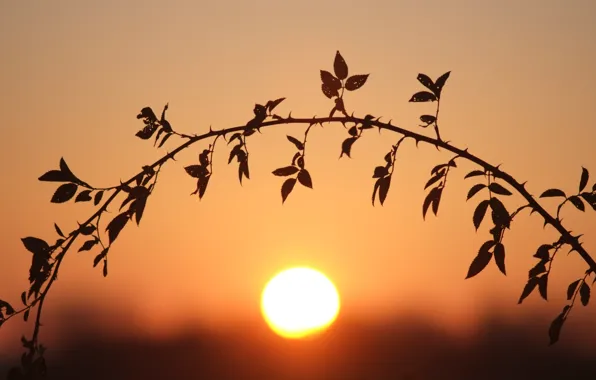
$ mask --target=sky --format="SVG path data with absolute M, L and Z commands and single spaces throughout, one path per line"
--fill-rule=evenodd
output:
M 536 196 L 551 186 L 575 193 L 583 165 L 596 177 L 595 130 L 590 115 L 595 100 L 596 68 L 596 3 L 588 0 L 562 1 L 444 1 L 213 1 L 4 2 L 0 3 L 0 111 L 3 116 L 0 155 L 2 164 L 0 297 L 15 304 L 26 287 L 30 256 L 19 240 L 26 236 L 55 239 L 54 222 L 69 232 L 94 212 L 92 204 L 50 204 L 56 185 L 36 180 L 64 158 L 76 175 L 99 187 L 117 185 L 182 142 L 172 137 L 161 150 L 133 135 L 143 126 L 136 116 L 143 106 L 151 106 L 157 113 L 169 102 L 168 119 L 179 133 L 197 133 L 244 124 L 252 117 L 254 104 L 282 97 L 288 98 L 276 109 L 280 114 L 306 117 L 328 114 L 332 104 L 321 92 L 319 70 L 332 70 L 335 53 L 339 50 L 353 74 L 371 74 L 364 87 L 346 96 L 346 107 L 360 116 L 371 114 L 418 132 L 431 133 L 418 127 L 418 116 L 433 110 L 433 104 L 407 103 L 412 94 L 422 89 L 415 76 L 422 72 L 433 78 L 452 71 L 442 95 L 440 123 L 442 137 L 512 174 Z M 48 302 L 46 326 L 57 320 L 64 306 L 108 310 L 105 321 L 125 318 L 145 335 L 167 335 L 187 322 L 222 331 L 259 318 L 259 296 L 266 282 L 277 272 L 293 265 L 312 265 L 332 278 L 341 295 L 343 316 L 375 324 L 412 311 L 462 334 L 474 334 L 476 323 L 496 313 L 511 321 L 533 312 L 540 316 L 545 340 L 548 324 L 564 307 L 566 285 L 583 275 L 587 265 L 575 254 L 561 255 L 552 271 L 548 303 L 533 294 L 521 306 L 516 305 L 538 246 L 558 238 L 536 215 L 519 217 L 505 237 L 507 276 L 503 276 L 493 263 L 477 277 L 464 281 L 467 269 L 488 234 L 487 224 L 476 233 L 471 219 L 477 201 L 466 201 L 467 189 L 476 182 L 462 177 L 475 166 L 465 163 L 453 170 L 437 217 L 422 219 L 423 188 L 434 165 L 448 161 L 450 154 L 404 142 L 386 203 L 372 207 L 373 171 L 400 136 L 388 132 L 367 134 L 354 146 L 352 159 L 338 158 L 346 131 L 337 124 L 314 129 L 309 136 L 309 168 L 315 189 L 297 188 L 282 206 L 280 191 L 282 180 L 270 172 L 289 163 L 294 152 L 284 135 L 301 136 L 305 126 L 273 127 L 249 139 L 251 179 L 239 184 L 235 165 L 227 165 L 228 146 L 218 145 L 214 157 L 215 172 L 204 199 L 189 195 L 196 185 L 182 167 L 198 162 L 198 154 L 209 142 L 199 143 L 164 166 L 140 226 L 127 226 L 110 252 L 110 275 L 104 279 L 99 268 L 92 268 L 93 252 L 69 253 Z M 564 224 L 582 234 L 587 251 L 596 249 L 596 236 L 589 234 L 596 221 L 594 212 L 563 209 Z M 574 309 L 568 333 L 581 345 L 589 341 L 596 309 L 590 305 Z M 7 351 L 30 326 L 14 321 L 0 329 L 0 350 Z M 59 341 L 60 334 L 48 327 L 43 330 L 50 341 Z M 519 196 L 506 203 L 511 208 L 521 205 Z M 543 201 L 550 211 L 557 209 L 555 201 Z M 114 323 L 113 333 L 124 328 Z

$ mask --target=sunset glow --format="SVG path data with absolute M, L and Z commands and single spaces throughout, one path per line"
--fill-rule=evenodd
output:
M 286 338 L 301 338 L 323 330 L 334 322 L 338 314 L 340 306 L 339 296 L 333 283 L 324 275 L 320 272 L 310 268 L 301 267 L 285 270 L 275 276 L 266 286 L 262 295 L 261 307 L 264 317 L 269 325 L 277 334 Z

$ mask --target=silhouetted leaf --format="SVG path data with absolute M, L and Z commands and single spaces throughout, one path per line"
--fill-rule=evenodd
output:
M 334 61 L 334 72 L 338 79 L 342 80 L 347 78 L 348 74 L 348 68 L 347 64 L 344 59 L 341 55 L 339 51 L 337 51 L 336 54 Z
M 88 251 L 93 248 L 93 246 L 97 244 L 99 241 L 95 239 L 85 241 L 79 250 L 77 251 L 79 252 L 84 251 Z
M 584 282 L 583 282 L 580 288 L 580 292 L 579 290 L 580 295 L 580 299 L 583 306 L 587 306 L 588 302 L 589 304 L 590 294 L 590 287 Z
M 87 236 L 92 234 L 96 229 L 94 225 L 89 224 L 83 227 L 80 227 L 80 233 L 83 235 Z
M 287 178 L 282 185 L 281 189 L 282 201 L 282 205 L 292 191 L 294 187 L 296 182 L 296 178 Z
M 409 102 L 421 102 L 436 101 L 437 99 L 435 95 L 429 92 L 425 91 L 421 91 L 416 93 L 410 98 Z
M 56 231 L 58 235 L 64 238 L 65 236 L 59 227 L 55 222 L 54 225 Z
M 321 86 L 322 91 L 326 97 L 327 97 L 330 99 L 334 96 L 339 96 L 339 94 L 338 89 L 332 88 L 331 88 L 327 85 L 324 82 Z
M 299 168 L 304 169 L 305 161 L 304 163 L 304 158 L 305 157 L 301 156 L 297 159 L 297 166 L 298 164 Z
M 295 166 L 285 166 L 287 167 L 278 168 L 271 173 L 277 176 L 289 176 L 294 174 L 298 172 L 299 170 L 300 169 Z
M 21 300 L 23 304 L 23 305 L 27 306 L 27 298 L 26 291 L 23 291 L 21 294 Z
M 436 121 L 436 117 L 431 115 L 422 115 L 421 117 L 420 115 L 420 120 L 424 123 L 426 123 L 427 124 L 422 126 L 424 127 L 428 127 L 428 126 Z
M 388 193 L 389 187 L 390 189 L 391 176 L 387 176 L 387 177 L 380 178 L 376 181 L 379 183 L 379 200 L 381 204 L 382 205 L 383 205 Z
M 38 178 L 39 181 L 56 182 L 69 182 L 73 180 L 68 174 L 58 170 L 50 170 Z
M 115 241 L 121 231 L 129 220 L 129 216 L 128 212 L 123 212 L 115 217 L 108 225 L 105 230 L 108 231 L 108 235 L 110 244 Z
M 280 98 L 273 101 L 271 101 L 267 103 L 267 107 L 270 113 L 271 112 L 272 112 L 274 108 L 278 105 L 284 100 L 285 100 L 285 96 L 284 98 Z
M 368 78 L 369 74 L 365 74 L 363 75 L 356 75 L 349 77 L 346 81 L 345 85 L 345 89 L 349 91 L 353 91 L 358 89 L 363 86 L 366 82 Z
M 503 226 L 509 228 L 511 218 L 509 213 L 502 202 L 498 198 L 492 197 L 490 200 L 490 204 L 492 211 L 491 215 L 494 223 L 498 226 Z
M 104 192 L 105 191 L 100 191 L 96 193 L 94 197 L 94 205 L 96 206 L 101 202 Z
M 497 242 L 494 249 L 494 254 L 495 262 L 497 265 L 500 271 L 505 275 L 506 275 L 505 264 L 505 249 L 503 244 L 499 242 Z
M 71 183 L 67 183 L 58 187 L 58 188 L 53 195 L 51 199 L 51 203 L 63 203 L 68 201 L 74 196 L 78 189 L 78 185 Z
M 384 159 L 387 164 L 391 164 L 392 162 L 392 152 L 390 152 L 385 155 Z
M 578 196 L 572 195 L 574 196 L 570 196 L 568 199 L 577 209 L 581 211 L 585 211 L 585 207 L 583 202 Z
M 350 137 L 343 141 L 342 146 L 342 151 L 340 155 L 340 158 L 345 154 L 349 157 L 351 158 L 351 149 L 353 144 L 357 139 L 357 137 Z
M 208 175 L 208 176 L 200 178 L 198 181 L 198 191 L 199 199 L 202 199 L 206 191 L 211 175 Z
M 489 190 L 493 192 L 494 193 L 501 195 L 511 195 L 512 193 L 508 190 L 498 183 L 494 182 L 492 182 L 489 186 Z
M 348 132 L 351 136 L 357 136 L 358 134 L 358 130 L 356 126 L 354 126 L 350 128 Z
M 141 111 L 137 116 L 137 119 L 139 119 L 143 118 L 148 119 L 149 122 L 152 122 L 157 121 L 157 118 L 154 113 L 151 107 L 144 107 Z
M 543 261 L 548 261 L 550 257 L 549 252 L 549 250 L 553 248 L 553 246 L 549 244 L 543 244 L 538 248 L 536 253 L 532 257 L 538 258 Z
M 528 271 L 528 276 L 529 278 L 536 277 L 541 274 L 546 272 L 547 270 L 546 265 L 546 261 L 539 261 L 533 268 Z
M 78 202 L 86 202 L 91 200 L 92 199 L 90 195 L 91 194 L 91 190 L 84 190 L 80 192 L 75 199 L 75 203 Z
M 562 313 L 557 316 L 552 322 L 549 329 L 549 338 L 550 340 L 549 345 L 555 344 L 559 339 L 560 333 L 564 323 L 566 319 L 566 314 L 570 307 L 568 304 L 563 309 Z
M 107 277 L 108 273 L 108 267 L 107 260 L 104 260 L 103 263 L 103 276 L 106 277 Z
M 372 178 L 380 178 L 386 176 L 388 173 L 388 169 L 385 167 L 381 166 L 377 166 L 374 170 L 374 174 L 373 174 Z
M 311 177 L 309 173 L 306 169 L 302 169 L 298 174 L 297 178 L 300 183 L 304 186 L 312 189 L 313 188 L 312 181 Z
M 487 241 L 481 246 L 477 255 L 472 262 L 470 266 L 467 274 L 466 279 L 476 276 L 478 274 L 487 266 L 491 259 L 493 254 L 489 251 L 494 245 L 495 247 L 496 242 L 491 240 Z
M 541 296 L 544 300 L 547 300 L 548 277 L 548 274 L 546 274 L 539 277 L 537 278 L 538 284 L 539 292 Z
M 296 138 L 292 136 L 287 135 L 287 139 L 292 143 L 295 145 L 298 150 L 304 150 L 304 145 L 301 141 Z
M 267 112 L 267 108 L 264 106 L 260 104 L 255 104 L 254 108 L 253 109 L 253 114 L 254 112 L 255 116 L 259 116 L 263 121 L 266 116 Z
M 431 174 L 439 173 L 440 170 L 441 172 L 441 174 L 445 171 L 440 169 L 447 168 L 448 164 L 440 164 L 438 165 L 437 165 L 431 170 Z
M 417 77 L 417 80 L 431 91 L 436 94 L 436 87 L 434 83 L 427 75 L 420 73 L 419 73 Z
M 147 198 L 145 197 L 139 197 L 139 198 L 135 200 L 131 206 L 131 210 L 134 212 L 136 224 L 139 225 L 143 215 L 146 204 Z
M 470 189 L 467 196 L 467 200 L 471 199 L 471 198 L 481 190 L 487 187 L 485 184 L 477 184 L 470 188 Z
M 586 186 L 588 182 L 589 178 L 589 173 L 587 169 L 583 167 L 582 168 L 582 172 L 579 187 L 579 192 L 582 192 Z
M 163 139 L 161 141 L 158 145 L 158 148 L 161 148 L 169 138 L 169 137 L 173 134 L 169 133 L 165 135 L 164 135 Z
M 4 308 L 7 315 L 11 315 L 15 313 L 15 311 L 13 307 L 7 302 L 2 300 L 0 300 L 0 309 Z
M 21 239 L 23 244 L 28 251 L 34 254 L 44 254 L 48 252 L 50 248 L 47 242 L 41 239 L 34 237 L 27 237 Z
M 201 165 L 191 165 L 184 168 L 187 173 L 192 177 L 194 178 L 198 178 L 204 176 L 208 174 L 207 168 Z
M 576 280 L 570 284 L 567 290 L 567 300 L 571 300 L 572 297 L 575 292 L 577 287 L 581 281 L 582 280 Z
M 248 179 L 250 179 L 249 172 L 248 160 L 246 159 L 245 159 L 241 161 L 239 165 L 239 180 L 241 184 L 242 182 L 242 177 L 244 176 Z
M 423 219 L 425 219 L 425 216 L 430 205 L 433 204 L 433 212 L 435 208 L 436 207 L 438 208 L 438 204 L 437 202 L 437 206 L 435 206 L 436 199 L 440 199 L 441 191 L 440 187 L 435 187 L 428 193 L 423 203 Z M 435 214 L 436 216 L 436 211 Z
M 450 75 L 450 70 L 442 75 L 435 81 L 435 85 L 437 93 L 437 97 L 440 97 L 442 90 L 446 82 Z
M 477 231 L 483 220 L 490 202 L 488 201 L 490 200 L 484 200 L 479 203 L 474 212 L 473 217 L 473 223 L 475 227 L 476 231 Z
M 566 195 L 562 190 L 556 189 L 549 189 L 545 191 L 540 195 L 540 198 L 549 197 L 566 197 Z
M 536 277 L 532 277 L 530 278 L 529 278 L 527 283 L 524 288 L 520 297 L 518 304 L 522 303 L 524 299 L 528 297 L 536 287 L 538 284 L 537 278 Z
M 293 157 L 292 161 L 292 165 L 296 165 L 296 160 L 302 156 L 303 155 L 299 152 L 296 152 L 294 156 Z
M 100 261 L 106 257 L 108 249 L 106 248 L 94 258 L 93 267 L 96 267 L 99 263 Z
M 24 312 L 23 319 L 26 323 L 27 322 L 29 317 L 30 311 L 30 309 L 28 309 Z
M 158 126 L 157 124 L 150 124 L 145 126 L 142 130 L 139 131 L 134 135 L 144 140 L 147 140 L 151 138 L 156 131 Z
M 320 73 L 321 79 L 323 83 L 326 87 L 332 91 L 336 91 L 340 89 L 342 86 L 340 80 L 334 76 L 334 75 L 329 72 L 324 70 L 320 70 Z
M 443 178 L 443 174 L 441 174 L 437 173 L 437 174 L 429 179 L 425 185 L 424 189 L 426 189 L 437 182 L 442 178 Z
M 484 176 L 485 174 L 485 172 L 480 170 L 474 170 L 470 172 L 463 178 L 465 179 L 476 176 Z

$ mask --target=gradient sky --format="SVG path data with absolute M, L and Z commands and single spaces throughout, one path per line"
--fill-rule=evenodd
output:
M 77 175 L 95 186 L 110 186 L 127 179 L 179 143 L 174 137 L 160 150 L 134 136 L 143 124 L 134 117 L 144 105 L 158 111 L 169 101 L 169 119 L 176 131 L 192 133 L 245 124 L 252 116 L 253 104 L 284 96 L 279 113 L 307 117 L 327 114 L 332 104 L 320 91 L 319 69 L 331 70 L 336 49 L 342 52 L 352 73 L 372 74 L 362 89 L 346 96 L 346 107 L 359 115 L 381 115 L 400 126 L 419 131 L 418 116 L 432 110 L 434 105 L 407 103 L 411 95 L 422 88 L 415 78 L 420 71 L 434 78 L 450 70 L 452 74 L 443 93 L 441 116 L 443 137 L 511 173 L 535 195 L 552 186 L 575 192 L 583 164 L 596 176 L 595 126 L 590 113 L 596 100 L 596 3 L 592 1 L 449 1 L 365 1 L 101 1 L 3 2 L 0 6 L 0 105 L 3 117 L 0 156 L 2 162 L 0 298 L 16 303 L 26 285 L 30 257 L 19 240 L 24 236 L 54 239 L 53 221 L 69 231 L 95 211 L 91 205 L 48 203 L 57 185 L 36 181 L 41 174 L 56 167 L 63 156 Z M 302 135 L 303 125 L 270 129 L 249 139 L 251 180 L 239 186 L 235 165 L 227 165 L 228 148 L 221 144 L 215 152 L 215 172 L 203 201 L 189 196 L 195 185 L 182 168 L 197 161 L 197 154 L 207 143 L 185 152 L 164 167 L 140 227 L 128 226 L 111 250 L 110 275 L 102 279 L 100 268 L 92 268 L 93 253 L 70 252 L 45 310 L 51 318 L 65 303 L 95 304 L 135 318 L 155 332 L 175 324 L 163 321 L 195 320 L 216 327 L 258 317 L 260 292 L 266 281 L 281 269 L 294 265 L 311 265 L 327 273 L 341 291 L 343 313 L 371 320 L 383 319 L 408 310 L 422 311 L 437 322 L 468 327 L 475 320 L 501 306 L 512 319 L 532 309 L 554 317 L 563 306 L 567 284 L 582 275 L 587 266 L 575 254 L 559 256 L 550 280 L 551 301 L 546 303 L 533 294 L 522 307 L 516 304 L 539 245 L 557 238 L 536 216 L 521 216 L 505 236 L 507 278 L 493 264 L 474 279 L 463 281 L 469 265 L 488 235 L 488 223 L 476 234 L 470 218 L 477 202 L 464 202 L 473 180 L 462 178 L 473 166 L 464 163 L 451 175 L 438 216 L 422 220 L 423 187 L 431 168 L 451 157 L 428 146 L 403 145 L 385 207 L 371 207 L 372 171 L 399 136 L 387 132 L 366 134 L 353 148 L 353 159 L 337 159 L 346 131 L 336 124 L 315 129 L 309 136 L 309 166 L 315 190 L 297 187 L 282 207 L 279 191 L 282 181 L 270 172 L 289 163 L 294 152 L 284 134 Z M 566 208 L 563 213 L 567 228 L 585 234 L 585 248 L 596 253 L 595 215 Z M 570 323 L 592 329 L 595 307 L 577 308 Z M 20 321 L 0 330 L 0 341 L 18 333 Z M 520 204 L 520 199 L 511 197 L 510 209 Z M 553 211 L 555 202 L 544 202 Z

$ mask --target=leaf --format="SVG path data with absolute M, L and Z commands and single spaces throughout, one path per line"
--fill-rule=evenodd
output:
M 90 224 L 80 228 L 80 233 L 87 236 L 92 234 L 96 229 L 94 225 L 93 225 Z
M 287 135 L 287 139 L 292 143 L 295 145 L 298 150 L 304 150 L 304 145 L 301 141 L 296 138 L 292 136 Z
M 21 294 L 21 300 L 23 304 L 23 305 L 27 306 L 27 298 L 26 291 L 23 291 Z
M 577 287 L 581 281 L 582 280 L 576 280 L 570 284 L 567 290 L 567 300 L 571 300 L 571 299 L 573 296 Z
M 549 328 L 549 338 L 550 340 L 549 345 L 555 344 L 559 339 L 560 333 L 564 323 L 566 319 L 566 314 L 570 307 L 568 304 L 563 309 L 563 310 L 552 322 Z
M 512 195 L 512 193 L 508 190 L 498 183 L 494 182 L 492 182 L 489 186 L 489 190 L 494 193 L 501 195 Z
M 431 91 L 436 94 L 436 87 L 434 83 L 427 75 L 420 73 L 419 73 L 417 77 L 417 80 Z
M 356 75 L 349 77 L 346 81 L 345 85 L 345 89 L 349 91 L 353 91 L 358 89 L 363 86 L 366 82 L 368 78 L 369 74 L 365 74 L 363 75 Z
M 442 169 L 448 166 L 448 164 L 438 164 L 440 165 L 436 165 L 431 171 L 431 174 L 433 174 L 437 173 Z M 445 170 L 441 171 L 444 172 L 444 171 Z
M 485 174 L 485 172 L 480 170 L 474 170 L 470 172 L 463 178 L 465 179 L 476 176 L 484 176 Z
M 109 242 L 110 244 L 115 241 L 121 231 L 129 220 L 129 216 L 128 212 L 123 212 L 115 217 L 108 225 L 105 230 L 108 231 Z
M 497 243 L 489 239 L 489 241 L 487 241 L 481 246 L 477 255 L 472 262 L 470 266 L 467 274 L 466 279 L 476 276 L 478 274 L 487 266 L 491 259 L 493 254 L 489 250 Z
M 313 187 L 312 181 L 311 177 L 309 173 L 306 169 L 302 169 L 298 174 L 297 178 L 300 183 L 304 186 L 312 189 Z
M 331 88 L 327 85 L 324 82 L 321 87 L 322 91 L 324 94 L 324 95 L 330 99 L 334 96 L 338 97 L 339 95 L 338 89 L 332 88 Z
M 578 196 L 572 195 L 574 196 L 570 196 L 568 199 L 577 209 L 581 211 L 585 211 L 585 207 L 583 201 Z
M 295 166 L 288 166 L 280 168 L 279 168 L 273 171 L 272 173 L 276 176 L 289 176 L 294 174 L 298 172 L 299 170 L 300 169 Z
M 470 188 L 470 189 L 467 195 L 467 200 L 471 199 L 471 198 L 481 190 L 487 187 L 485 184 L 477 184 Z
M 450 75 L 450 70 L 442 75 L 435 81 L 435 85 L 437 92 L 437 97 L 440 98 L 440 95 L 445 84 Z
M 30 311 L 30 309 L 27 309 L 24 313 L 23 318 L 25 322 L 27 322 L 29 317 Z
M 259 104 L 255 104 L 255 106 L 253 109 L 253 113 L 257 116 L 264 119 L 264 117 L 266 117 L 267 112 L 267 108 L 264 106 Z
M 498 198 L 492 197 L 490 200 L 490 204 L 492 211 L 492 219 L 496 226 L 503 226 L 509 228 L 510 226 L 510 222 L 511 218 L 509 213 L 503 204 Z
M 85 241 L 79 250 L 77 251 L 79 252 L 84 251 L 88 251 L 93 248 L 93 246 L 97 244 L 99 241 L 95 239 Z
M 65 238 L 65 236 L 59 227 L 55 222 L 54 225 L 56 231 L 58 235 L 64 238 Z
M 533 278 L 547 271 L 546 265 L 546 261 L 539 261 L 533 268 L 529 270 L 528 275 L 529 278 Z
M 566 193 L 561 190 L 552 188 L 554 189 L 549 189 L 543 192 L 540 196 L 540 198 L 551 197 L 566 197 Z
M 6 312 L 7 315 L 11 315 L 15 313 L 15 311 L 13 307 L 7 302 L 6 301 L 0 300 L 0 309 L 5 308 Z
M 246 159 L 245 159 L 241 161 L 239 165 L 239 180 L 242 185 L 242 178 L 243 176 L 247 178 L 248 179 L 250 179 L 249 172 L 248 160 Z
M 379 182 L 379 200 L 381 204 L 382 205 L 383 205 L 388 193 L 389 187 L 390 189 L 391 176 L 387 176 L 387 177 L 380 178 L 376 181 Z
M 437 173 L 437 174 L 429 179 L 425 185 L 424 189 L 426 189 L 437 182 L 438 181 L 442 178 L 443 178 L 443 174 L 441 173 L 442 174 Z
M 150 122 L 157 121 L 157 119 L 151 107 L 144 107 L 141 111 L 137 116 L 137 120 L 138 119 L 144 118 L 149 120 Z
M 582 192 L 586 186 L 588 182 L 589 178 L 589 173 L 587 169 L 583 167 L 582 168 L 582 172 L 579 187 L 579 192 Z
M 537 278 L 538 284 L 539 292 L 541 296 L 544 300 L 547 300 L 547 294 L 548 278 L 548 274 L 546 274 L 539 277 Z
M 131 208 L 133 211 L 135 216 L 135 220 L 137 224 L 137 226 L 139 225 L 143 215 L 146 204 L 147 198 L 145 197 L 139 197 L 139 198 L 135 200 L 131 206 Z
M 284 98 L 280 98 L 273 101 L 268 102 L 267 107 L 270 113 L 271 112 L 272 112 L 274 108 L 278 105 L 284 100 L 286 99 L 285 96 Z
M 107 277 L 108 273 L 108 267 L 107 260 L 104 260 L 103 265 L 103 276 L 106 277 Z
M 531 277 L 528 281 L 523 290 L 519 300 L 518 305 L 522 303 L 524 299 L 528 297 L 536 287 L 538 283 L 537 279 L 535 277 Z
M 548 244 L 543 244 L 538 248 L 536 253 L 532 257 L 538 258 L 543 261 L 548 261 L 550 258 L 549 252 L 553 247 L 552 245 Z
M 489 200 L 484 200 L 479 203 L 474 212 L 473 217 L 473 223 L 475 227 L 476 231 L 477 231 L 483 220 L 487 210 L 490 203 Z
M 410 99 L 409 102 L 423 102 L 436 101 L 437 99 L 435 95 L 429 92 L 425 91 L 415 93 Z
M 385 176 L 388 174 L 388 170 L 387 167 L 380 166 L 376 166 L 378 167 L 375 167 L 374 172 L 372 178 L 380 178 Z
M 351 136 L 357 136 L 358 134 L 358 128 L 355 126 L 354 126 L 350 128 L 348 132 Z
M 352 146 L 357 139 L 357 137 L 350 137 L 343 141 L 342 146 L 342 151 L 340 155 L 340 159 L 345 153 L 350 159 L 351 157 L 351 150 Z
M 423 127 L 426 127 L 436 121 L 436 117 L 432 115 L 422 115 L 421 117 L 420 115 L 420 120 L 424 123 L 426 123 L 427 124 Z
M 505 275 L 506 275 L 505 264 L 505 249 L 503 244 L 499 242 L 495 245 L 494 251 L 494 255 L 495 261 L 500 271 Z
M 157 124 L 150 124 L 145 126 L 142 130 L 139 131 L 134 135 L 144 140 L 147 140 L 151 138 L 156 131 L 158 126 Z
M 440 187 L 435 187 L 428 193 L 423 203 L 423 219 L 425 219 L 425 216 L 430 205 L 433 204 L 433 209 L 434 207 L 434 203 L 436 198 L 440 197 L 441 192 L 439 188 Z
M 28 251 L 34 254 L 44 254 L 49 251 L 50 247 L 49 247 L 48 243 L 41 239 L 34 237 L 27 237 L 21 239 L 23 244 Z
M 100 191 L 96 193 L 94 197 L 94 205 L 96 206 L 101 202 L 104 192 L 105 191 Z
M 73 178 L 68 175 L 68 174 L 58 170 L 50 170 L 38 178 L 39 181 L 54 182 L 68 182 L 73 180 Z
M 78 202 L 87 202 L 93 199 L 90 197 L 91 191 L 92 190 L 84 190 L 79 193 L 75 199 L 75 203 Z
M 344 59 L 341 55 L 339 51 L 337 51 L 336 54 L 334 61 L 334 72 L 338 79 L 342 80 L 347 78 L 348 74 L 348 68 L 347 64 Z
M 282 204 L 284 203 L 289 195 L 292 191 L 294 187 L 296 182 L 296 178 L 288 178 L 290 179 L 286 179 L 282 185 L 281 190 L 282 200 Z
M 106 248 L 94 258 L 93 267 L 95 267 L 98 265 L 100 261 L 106 257 L 108 248 Z
M 169 137 L 173 134 L 169 133 L 165 135 L 164 135 L 163 139 L 161 141 L 158 145 L 158 148 L 161 148 L 169 138 Z
M 63 203 L 68 201 L 74 196 L 78 189 L 78 185 L 73 183 L 67 183 L 62 185 L 56 190 L 51 199 L 51 203 Z
M 305 157 L 301 156 L 297 159 L 297 166 L 298 164 L 299 168 L 304 169 L 305 161 L 304 163 L 304 158 Z
M 184 168 L 187 173 L 192 177 L 194 178 L 198 178 L 204 176 L 208 174 L 207 168 L 201 165 L 191 165 Z
M 202 199 L 206 191 L 211 175 L 208 175 L 208 176 L 200 178 L 199 177 L 198 184 L 198 191 L 199 199 Z
M 320 70 L 320 73 L 321 79 L 324 85 L 332 91 L 336 91 L 340 89 L 342 86 L 340 80 L 334 76 L 334 75 L 329 72 L 324 70 Z
M 581 302 L 583 306 L 587 306 L 589 302 L 590 296 L 590 288 L 584 281 L 582 285 L 580 288 L 580 296 Z

